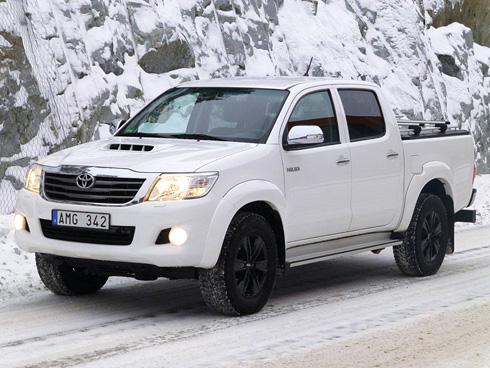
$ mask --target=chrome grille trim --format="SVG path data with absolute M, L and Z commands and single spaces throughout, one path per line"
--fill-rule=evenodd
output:
M 41 192 L 44 199 L 53 202 L 79 204 L 102 206 L 125 206 L 133 204 L 140 203 L 144 194 L 138 195 L 140 191 L 145 193 L 152 181 L 147 179 L 152 179 L 157 175 L 150 173 L 140 173 L 125 169 L 120 169 L 71 166 L 62 166 L 57 168 L 49 167 L 44 167 Z M 77 186 L 75 181 L 77 176 L 85 172 L 92 174 L 95 178 L 95 185 L 89 189 L 82 189 Z

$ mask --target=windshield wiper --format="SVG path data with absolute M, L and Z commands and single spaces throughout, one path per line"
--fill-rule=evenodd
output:
M 167 134 L 151 133 L 133 132 L 135 133 L 122 133 L 117 135 L 117 136 L 124 137 L 147 137 L 166 138 L 171 138 L 172 136 L 171 134 Z
M 225 139 L 218 137 L 210 135 L 204 134 L 190 134 L 185 133 L 181 134 L 171 134 L 168 136 L 172 138 L 187 139 L 206 140 L 225 141 Z
M 205 134 L 190 134 L 184 133 L 174 134 L 152 133 L 135 132 L 133 133 L 122 133 L 117 136 L 126 137 L 144 137 L 167 138 L 188 139 L 205 140 L 225 141 L 226 140 L 218 137 Z

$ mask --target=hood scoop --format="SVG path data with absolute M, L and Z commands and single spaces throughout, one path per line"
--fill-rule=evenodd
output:
M 148 152 L 153 150 L 154 146 L 150 145 L 130 144 L 110 144 L 108 147 L 109 150 L 127 151 L 144 152 Z

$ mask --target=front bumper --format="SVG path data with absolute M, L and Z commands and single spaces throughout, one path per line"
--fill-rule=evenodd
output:
M 67 257 L 108 261 L 139 263 L 154 265 L 160 267 L 203 267 L 210 266 L 203 263 L 206 242 L 211 222 L 219 200 L 210 193 L 204 198 L 188 200 L 163 202 L 145 202 L 133 205 L 113 207 L 58 203 L 45 200 L 41 196 L 22 189 L 18 194 L 16 213 L 26 216 L 29 230 L 15 231 L 15 240 L 24 251 L 50 254 Z M 50 220 L 52 209 L 101 213 L 109 213 L 111 217 L 111 225 L 120 226 L 135 226 L 135 231 L 133 239 L 130 245 L 123 246 L 86 243 L 49 239 L 43 235 L 40 219 Z M 161 230 L 177 226 L 183 228 L 188 233 L 188 238 L 185 244 L 181 246 L 176 246 L 169 244 L 154 244 Z

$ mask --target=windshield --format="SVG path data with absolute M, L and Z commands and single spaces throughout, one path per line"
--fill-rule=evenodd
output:
M 256 89 L 246 88 L 176 88 L 168 91 L 148 105 L 119 132 L 116 136 L 151 137 L 221 140 L 261 143 L 265 142 L 281 109 L 288 92 L 283 90 Z

